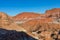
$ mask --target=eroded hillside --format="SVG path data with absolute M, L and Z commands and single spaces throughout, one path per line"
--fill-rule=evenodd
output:
M 53 8 L 55 9 L 48 10 L 43 14 L 36 13 L 28 12 L 24 12 L 17 15 L 13 17 L 11 17 L 4 13 L 0 12 L 0 28 L 2 28 L 10 30 L 23 31 L 35 38 L 39 40 L 60 40 L 60 8 Z

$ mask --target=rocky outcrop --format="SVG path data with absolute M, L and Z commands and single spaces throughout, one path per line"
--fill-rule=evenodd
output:
M 0 12 L 0 25 L 4 24 L 5 25 L 10 25 L 12 23 L 12 19 L 10 19 L 10 17 L 6 14 L 2 12 Z
M 55 9 L 48 10 L 45 12 L 47 17 L 54 17 L 59 18 L 60 16 L 60 8 L 53 8 Z

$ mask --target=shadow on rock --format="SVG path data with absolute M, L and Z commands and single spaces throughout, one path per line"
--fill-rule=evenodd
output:
M 0 40 L 36 40 L 36 39 L 30 36 L 24 32 L 18 32 L 14 30 L 10 30 L 2 29 L 0 27 Z

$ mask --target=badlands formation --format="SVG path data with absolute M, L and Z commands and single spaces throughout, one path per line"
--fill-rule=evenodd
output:
M 30 36 L 36 39 L 37 40 L 60 40 L 60 8 L 53 8 L 55 9 L 48 10 L 43 14 L 36 13 L 32 12 L 24 12 L 12 17 L 7 15 L 6 13 L 0 12 L 0 28 L 2 29 L 11 30 L 15 30 L 19 32 L 23 31 L 24 32 Z M 33 40 L 35 39 L 30 39 L 32 40 Z M 28 40 L 29 40 L 29 39 L 25 39 Z M 20 40 L 22 40 L 21 38 Z M 10 40 L 11 40 L 11 39 L 10 38 Z

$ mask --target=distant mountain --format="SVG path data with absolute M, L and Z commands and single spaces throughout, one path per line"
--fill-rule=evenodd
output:
M 14 17 L 15 20 L 21 20 L 30 18 L 34 18 L 39 16 L 41 15 L 36 13 L 30 12 L 25 12 L 21 13 L 15 16 Z
M 24 12 L 17 15 L 13 17 L 15 21 L 21 21 L 21 23 L 28 21 L 28 20 L 32 20 L 39 19 L 40 21 L 40 19 L 53 18 L 59 18 L 60 16 L 60 8 L 54 8 L 56 9 L 48 10 L 44 13 L 46 14 L 41 14 L 29 12 Z M 24 22 L 22 22 L 22 21 L 23 21 Z

